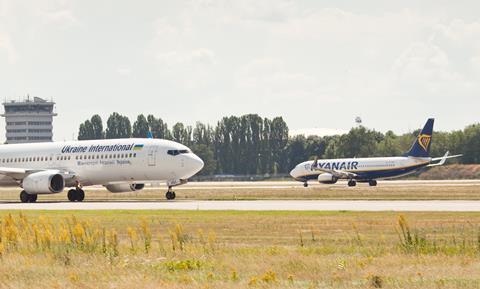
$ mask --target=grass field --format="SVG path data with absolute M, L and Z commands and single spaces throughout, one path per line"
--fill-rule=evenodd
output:
M 480 288 L 480 213 L 409 213 L 402 215 L 393 213 L 313 212 L 242 212 L 126 211 L 28 212 L 0 212 L 1 227 L 0 244 L 0 288 L 253 288 Z
M 347 187 L 345 183 L 341 183 L 334 185 L 326 185 L 314 184 L 304 189 L 301 183 L 292 183 L 278 182 L 271 186 L 228 185 L 220 182 L 209 186 L 202 186 L 194 183 L 174 188 L 178 199 L 215 200 L 240 200 L 263 199 L 316 199 L 371 200 L 444 200 L 480 200 L 480 182 L 469 183 L 421 184 L 390 185 L 389 183 L 381 183 L 376 187 L 370 187 L 365 184 L 360 184 L 356 187 L 352 188 Z M 105 188 L 93 189 L 86 187 L 86 201 L 137 200 L 165 200 L 165 188 L 147 189 L 138 192 L 120 193 L 110 193 Z M 0 193 L 0 201 L 18 201 L 20 189 L 12 188 L 1 188 Z M 39 196 L 38 201 L 67 201 L 66 192 L 60 194 L 44 195 Z

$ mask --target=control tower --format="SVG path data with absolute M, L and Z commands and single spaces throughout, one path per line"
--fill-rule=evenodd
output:
M 6 127 L 6 144 L 23 143 L 46 142 L 51 142 L 53 135 L 53 117 L 57 115 L 54 111 L 54 107 L 55 103 L 52 101 L 48 101 L 38 97 L 33 97 L 32 101 L 28 95 L 24 101 L 5 101 L 3 104 L 4 108 L 4 112 L 1 116 L 5 117 Z

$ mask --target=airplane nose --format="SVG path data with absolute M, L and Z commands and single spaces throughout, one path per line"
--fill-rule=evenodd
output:
M 194 165 L 193 165 L 196 171 L 197 174 L 200 170 L 202 170 L 204 166 L 204 164 L 203 160 L 199 157 L 197 155 L 193 154 L 193 159 Z
M 298 171 L 296 167 L 290 171 L 290 175 L 294 178 L 296 178 L 298 175 Z
M 185 173 L 185 178 L 188 178 L 194 175 L 200 171 L 204 166 L 204 164 L 203 160 L 196 155 L 192 153 L 185 157 L 185 164 L 184 166 L 186 170 Z

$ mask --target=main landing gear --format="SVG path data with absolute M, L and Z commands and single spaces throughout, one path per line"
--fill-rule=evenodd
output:
M 167 193 L 166 191 L 166 199 L 169 200 L 174 200 L 176 197 L 176 195 L 174 191 L 172 191 L 172 187 L 171 186 L 168 189 Z
M 375 180 L 369 180 L 369 186 L 377 186 L 377 181 Z
M 303 185 L 306 189 L 308 187 L 308 183 L 305 181 Z
M 355 187 L 356 185 L 356 181 L 352 179 L 348 181 L 348 186 L 351 187 Z
M 85 195 L 84 191 L 80 188 L 75 188 L 77 189 L 70 189 L 67 194 L 69 201 L 73 202 L 78 201 L 76 202 L 81 202 L 84 200 L 85 196 Z
M 26 191 L 22 190 L 20 194 L 20 199 L 22 203 L 33 203 L 37 201 L 37 194 L 28 194 Z

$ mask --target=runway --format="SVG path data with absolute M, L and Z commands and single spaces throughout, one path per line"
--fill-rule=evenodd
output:
M 84 202 L 80 203 L 62 202 L 14 203 L 0 203 L 0 210 L 202 210 L 211 211 L 222 210 L 245 211 L 433 211 L 456 212 L 480 212 L 480 201 L 444 200 L 438 201 L 369 201 L 365 200 L 353 201 L 331 200 L 258 200 L 256 201 L 167 201 L 145 202 L 141 201 L 107 202 Z

